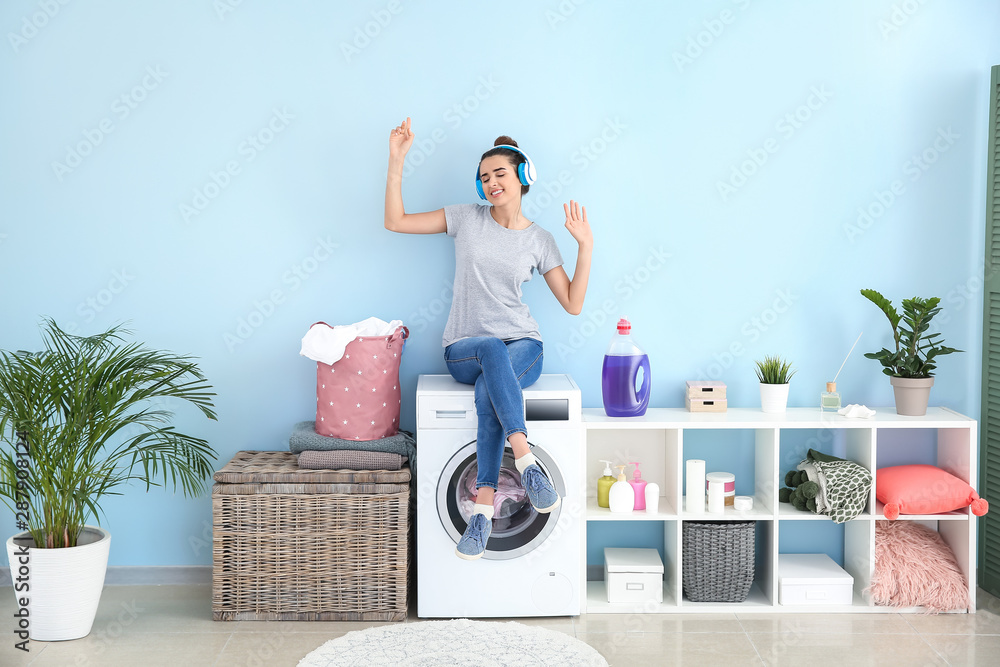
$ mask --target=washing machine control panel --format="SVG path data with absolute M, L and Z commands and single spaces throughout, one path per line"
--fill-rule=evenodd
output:
M 536 399 L 526 398 L 524 402 L 525 404 L 525 421 L 570 421 L 570 403 L 568 399 L 560 399 L 556 398 L 548 399 Z

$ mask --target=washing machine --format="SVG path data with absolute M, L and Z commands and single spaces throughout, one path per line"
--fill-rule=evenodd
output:
M 524 496 L 509 444 L 503 458 L 500 487 L 494 499 L 495 513 L 493 529 L 483 557 L 472 562 L 458 558 L 454 550 L 466 527 L 475 499 L 477 419 L 473 385 L 459 383 L 449 375 L 419 375 L 416 394 L 418 462 L 417 469 L 417 613 L 420 618 L 561 616 L 580 614 L 584 573 L 585 527 L 584 446 L 579 386 L 566 374 L 542 374 L 536 382 L 522 391 L 528 442 L 531 450 L 563 500 L 552 513 L 538 514 Z

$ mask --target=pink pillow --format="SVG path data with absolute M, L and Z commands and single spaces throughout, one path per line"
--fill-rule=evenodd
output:
M 980 517 L 988 512 L 988 503 L 977 494 L 968 483 L 935 466 L 919 464 L 879 468 L 876 475 L 876 497 L 885 505 L 884 514 L 887 519 L 894 520 L 901 514 L 934 514 L 948 512 L 970 506 L 973 514 Z
M 867 589 L 876 604 L 901 607 L 921 606 L 931 613 L 969 608 L 968 586 L 952 551 L 938 533 L 914 521 L 875 521 L 875 565 L 870 587 Z

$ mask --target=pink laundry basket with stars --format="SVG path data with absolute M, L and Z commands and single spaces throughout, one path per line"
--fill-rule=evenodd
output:
M 398 433 L 401 402 L 399 374 L 403 343 L 410 333 L 405 326 L 399 326 L 391 336 L 359 336 L 347 344 L 343 357 L 331 365 L 317 361 L 317 408 L 315 429 L 318 434 L 344 439 L 365 441 L 388 437 Z

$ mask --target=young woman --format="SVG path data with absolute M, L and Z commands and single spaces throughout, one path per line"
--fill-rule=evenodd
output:
M 590 268 L 593 240 L 585 210 L 574 201 L 564 205 L 567 229 L 579 245 L 575 274 L 571 282 L 561 265 L 563 261 L 552 234 L 521 215 L 521 201 L 535 177 L 533 163 L 510 137 L 502 136 L 481 156 L 476 173 L 477 192 L 490 206 L 458 205 L 423 213 L 406 214 L 402 201 L 401 186 L 404 158 L 414 140 L 410 118 L 392 130 L 383 225 L 391 231 L 416 234 L 445 233 L 455 238 L 456 268 L 453 300 L 443 339 L 444 357 L 450 374 L 459 382 L 473 384 L 477 416 L 477 496 L 474 510 L 455 554 L 470 561 L 482 557 L 492 529 L 493 501 L 506 442 L 510 444 L 528 499 L 537 512 L 548 513 L 557 507 L 561 499 L 531 454 L 526 435 L 522 390 L 535 382 L 542 372 L 543 343 L 535 321 L 521 298 L 521 285 L 532 278 L 532 270 L 542 274 L 559 303 L 568 312 L 577 316 L 582 310 Z

